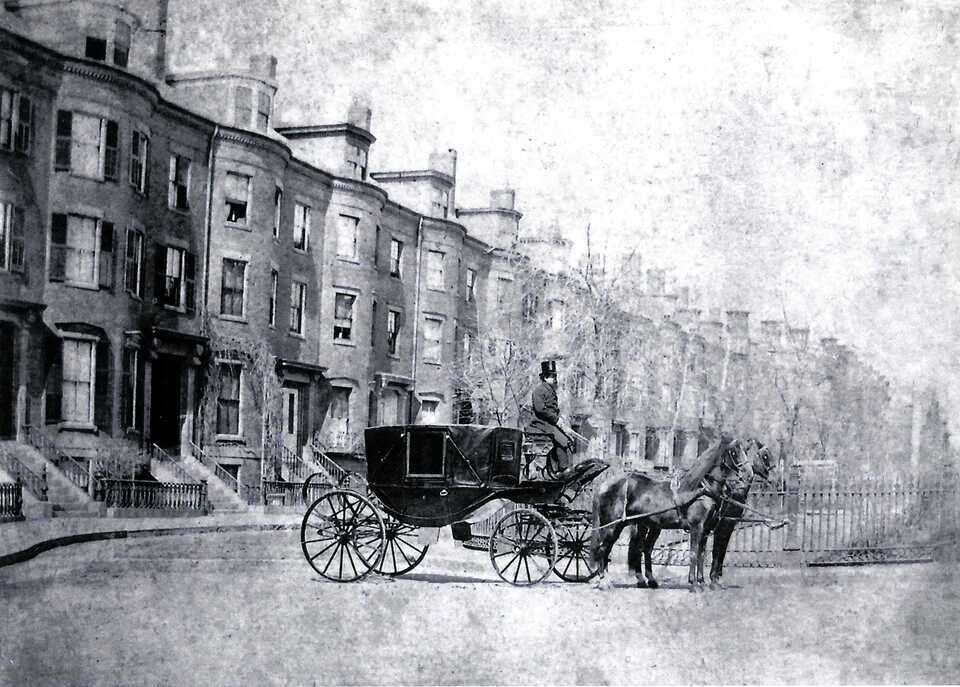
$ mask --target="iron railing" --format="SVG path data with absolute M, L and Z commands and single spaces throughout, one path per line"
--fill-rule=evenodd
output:
M 48 494 L 46 466 L 42 464 L 40 474 L 35 473 L 18 458 L 0 447 L 0 465 L 14 478 L 20 480 L 37 500 L 44 502 L 48 500 Z
M 305 506 L 310 504 L 334 486 L 328 482 L 320 482 L 310 481 L 304 489 L 304 482 L 278 481 L 264 481 L 264 493 L 267 504 L 274 503 L 280 501 L 278 505 L 295 506 Z
M 0 518 L 18 520 L 23 519 L 22 505 L 23 505 L 21 481 L 17 480 L 14 484 L 0 484 Z
M 190 445 L 196 459 L 200 461 L 203 465 L 213 472 L 217 478 L 224 482 L 226 486 L 234 492 L 239 494 L 240 490 L 240 485 L 237 479 L 223 468 L 214 457 L 212 457 L 203 449 L 190 440 Z
M 152 443 L 144 449 L 144 452 L 151 461 L 155 460 L 169 469 L 183 482 L 189 484 L 199 483 L 176 458 L 154 443 Z
M 153 509 L 208 512 L 207 487 L 205 482 L 196 483 L 158 482 L 135 480 L 103 479 L 102 483 L 104 502 L 107 507 Z
M 298 480 L 302 481 L 309 473 L 309 468 L 305 462 L 293 451 L 286 446 L 279 444 L 278 449 L 280 461 L 288 476 L 288 480 Z
M 59 450 L 53 440 L 40 429 L 29 426 L 23 426 L 24 433 L 28 443 L 36 449 L 43 457 L 49 461 L 76 486 L 84 491 L 89 493 L 90 481 L 90 469 Z
M 316 440 L 312 440 L 311 445 L 313 460 L 317 467 L 329 475 L 333 482 L 338 486 L 344 487 L 349 486 L 354 482 L 365 484 L 365 480 L 354 474 L 347 471 L 331 459 L 327 454 L 324 446 Z

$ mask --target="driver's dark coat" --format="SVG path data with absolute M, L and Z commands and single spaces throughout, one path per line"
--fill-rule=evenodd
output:
M 525 428 L 525 432 L 529 434 L 540 434 L 549 435 L 558 444 L 565 447 L 570 438 L 557 426 L 560 415 L 557 393 L 551 385 L 543 381 L 532 391 L 532 404 L 535 417 Z

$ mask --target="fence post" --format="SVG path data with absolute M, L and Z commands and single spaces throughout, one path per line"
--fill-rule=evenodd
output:
M 18 520 L 24 519 L 22 507 L 23 505 L 22 490 L 22 483 L 19 474 L 18 474 L 15 481 L 14 504 L 14 517 Z
M 87 463 L 88 471 L 88 494 L 93 501 L 95 494 L 95 480 L 94 476 L 95 472 L 95 459 L 89 458 Z
M 201 490 L 200 497 L 200 502 L 201 510 L 204 515 L 208 515 L 207 484 L 207 479 L 200 479 Z
M 784 551 L 800 551 L 801 547 L 800 499 L 801 469 L 799 464 L 792 464 L 789 468 L 786 487 L 786 517 L 788 521 L 784 547 Z
M 48 501 L 48 495 L 47 472 L 46 463 L 44 462 L 41 466 L 41 489 L 40 500 L 44 502 Z

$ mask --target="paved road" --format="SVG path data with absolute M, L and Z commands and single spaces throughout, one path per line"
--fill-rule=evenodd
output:
M 442 541 L 416 571 L 398 580 L 370 579 L 347 586 L 321 581 L 301 558 L 295 532 L 181 536 L 80 545 L 45 554 L 27 563 L 0 570 L 0 604 L 5 612 L 0 634 L 0 684 L 404 684 L 522 683 L 529 684 L 958 682 L 960 674 L 955 638 L 960 619 L 960 586 L 955 566 L 927 565 L 800 571 L 730 571 L 732 589 L 691 595 L 680 584 L 681 569 L 669 569 L 666 588 L 654 591 L 631 588 L 622 561 L 614 561 L 619 586 L 607 591 L 558 582 L 521 590 L 498 582 L 483 553 L 462 550 Z

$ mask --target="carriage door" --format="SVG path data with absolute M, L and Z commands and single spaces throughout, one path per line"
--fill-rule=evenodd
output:
M 283 444 L 287 449 L 295 453 L 299 453 L 300 415 L 300 392 L 299 388 L 283 387 Z

